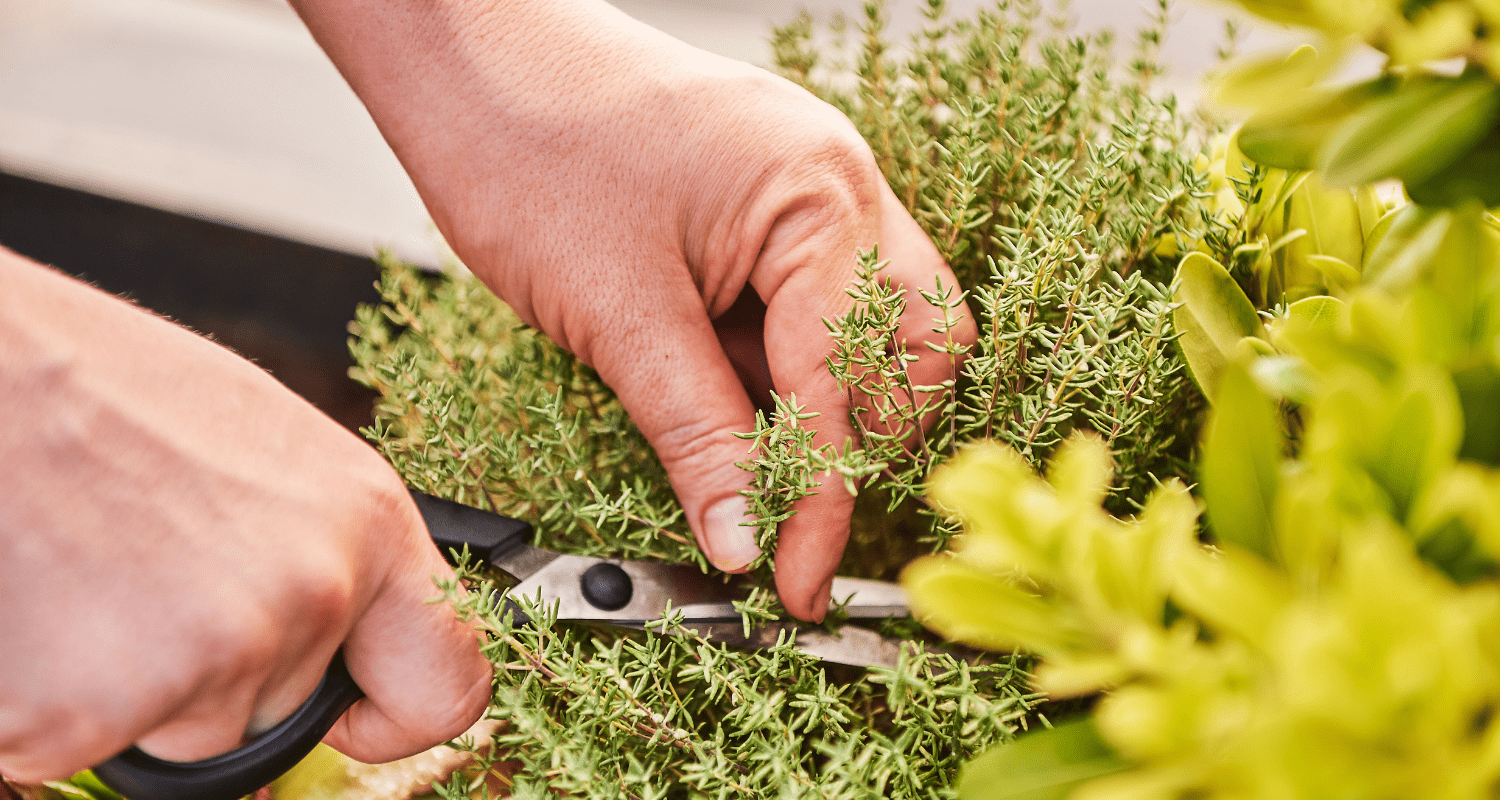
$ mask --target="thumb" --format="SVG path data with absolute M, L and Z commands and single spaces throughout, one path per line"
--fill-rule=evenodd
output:
M 402 522 L 408 529 L 406 556 L 396 559 L 388 576 L 364 614 L 355 623 L 343 646 L 351 676 L 366 694 L 338 722 L 324 741 L 350 757 L 365 763 L 381 763 L 412 755 L 463 734 L 483 713 L 491 697 L 492 667 L 479 651 L 479 635 L 472 627 L 458 620 L 450 604 L 431 602 L 437 593 L 434 577 L 451 578 L 454 574 L 428 538 L 414 505 L 408 499 Z
M 613 334 L 595 340 L 589 352 L 593 367 L 616 394 L 661 461 L 699 545 L 712 564 L 727 572 L 742 572 L 761 553 L 755 542 L 754 528 L 746 525 L 749 506 L 740 492 L 749 487 L 747 474 L 736 465 L 747 460 L 751 445 L 734 435 L 755 429 L 755 410 L 713 327 L 703 303 L 687 279 L 684 286 L 664 286 L 668 296 L 637 305 L 630 315 L 605 328 Z

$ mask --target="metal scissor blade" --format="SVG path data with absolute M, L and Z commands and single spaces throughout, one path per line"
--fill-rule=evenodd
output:
M 541 605 L 557 604 L 557 619 L 624 623 L 641 622 L 658 619 L 669 608 L 699 607 L 712 619 L 738 620 L 739 614 L 733 610 L 732 601 L 742 598 L 747 593 L 732 576 L 704 573 L 692 565 L 606 559 L 582 556 L 552 554 L 553 558 L 510 591 L 512 596 L 532 598 L 540 597 Z M 590 600 L 585 591 L 585 574 L 602 564 L 617 570 L 628 578 L 628 601 L 616 607 L 601 606 Z M 704 614 L 696 614 L 694 618 L 703 618 Z
M 902 587 L 896 584 L 882 581 L 843 577 L 834 577 L 831 590 L 830 608 L 841 605 L 848 618 L 861 619 L 878 619 L 909 616 L 910 612 L 906 593 Z
M 740 621 L 727 622 L 684 622 L 674 633 L 685 635 L 695 634 L 709 641 L 737 649 L 764 650 L 775 646 L 783 632 L 794 637 L 795 648 L 822 661 L 865 668 L 876 666 L 895 668 L 900 660 L 902 641 L 882 637 L 876 632 L 850 625 L 839 626 L 831 632 L 816 628 L 799 630 L 796 622 L 775 622 L 757 627 L 747 635 Z
M 681 611 L 685 620 L 739 622 L 740 616 L 732 604 L 748 595 L 748 586 L 741 577 L 704 573 L 693 565 L 614 560 L 592 557 L 555 554 L 531 547 L 511 551 L 520 564 L 495 564 L 513 575 L 529 575 L 510 591 L 513 596 L 539 598 L 542 605 L 557 604 L 557 618 L 565 620 L 640 623 L 658 619 L 670 608 Z M 870 619 L 909 615 L 905 592 L 897 585 L 879 581 L 837 577 L 833 580 L 831 607 L 840 605 L 849 618 Z M 617 579 L 629 587 L 623 604 L 601 604 L 586 590 L 587 575 L 600 570 L 615 570 Z

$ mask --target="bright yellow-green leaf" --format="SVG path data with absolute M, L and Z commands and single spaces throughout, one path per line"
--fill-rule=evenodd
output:
M 1449 58 L 1464 53 L 1474 41 L 1476 15 L 1471 4 L 1449 1 L 1433 5 L 1418 12 L 1409 25 L 1390 36 L 1387 48 L 1393 64 L 1412 65 Z
M 1260 322 L 1253 305 L 1225 269 L 1211 258 L 1200 253 L 1191 253 L 1183 260 L 1177 272 L 1175 301 L 1180 305 L 1173 311 L 1173 323 L 1181 334 L 1178 341 L 1193 377 L 1209 398 L 1213 399 L 1220 372 L 1234 357 L 1240 341 L 1259 332 Z
M 1374 185 L 1361 185 L 1354 190 L 1360 218 L 1362 232 L 1365 236 L 1367 245 L 1369 235 L 1379 221 L 1387 212 L 1387 207 Z
M 1434 368 L 1424 367 L 1413 373 L 1395 404 L 1370 470 L 1390 494 L 1400 510 L 1407 508 L 1434 475 L 1454 462 L 1461 442 L 1461 413 L 1457 405 L 1457 396 L 1447 376 Z
M 1348 318 L 1348 306 L 1338 299 L 1326 296 L 1309 298 L 1291 304 L 1287 309 L 1287 318 L 1295 331 L 1315 331 L 1332 332 Z
M 1092 721 L 1082 720 L 1047 729 L 1037 730 L 1018 737 L 1015 741 L 990 750 L 966 764 L 960 774 L 958 788 L 960 800 L 1063 800 L 1081 783 L 1126 769 L 1129 765 L 1108 746 L 1099 735 Z
M 1315 169 L 1317 156 L 1326 141 L 1342 122 L 1372 99 L 1391 91 L 1391 81 L 1382 78 L 1345 89 L 1308 89 L 1262 108 L 1243 125 L 1236 136 L 1237 145 L 1246 158 L 1268 167 L 1300 171 Z
M 920 558 L 912 562 L 903 570 L 901 581 L 908 593 L 914 617 L 924 625 L 952 640 L 991 650 L 1005 650 L 1018 647 L 1044 654 L 1076 647 L 1087 638 L 1074 625 L 1074 621 L 1035 596 L 1021 590 L 999 575 L 977 569 L 958 558 L 940 555 Z
M 1277 354 L 1276 348 L 1269 342 L 1259 337 L 1249 336 L 1241 339 L 1236 346 L 1236 356 L 1247 360 L 1265 356 L 1272 356 Z
M 1373 226 L 1367 231 L 1366 236 L 1361 271 L 1363 273 L 1368 273 L 1372 254 L 1378 250 L 1382 242 L 1396 220 L 1410 206 L 1398 206 L 1387 211 L 1376 220 Z M 1362 192 L 1366 190 L 1374 191 L 1372 187 L 1361 187 Z
M 1249 365 L 1250 373 L 1256 384 L 1262 391 L 1274 397 L 1304 404 L 1310 401 L 1314 386 L 1313 381 L 1304 363 L 1298 358 L 1287 356 L 1274 356 L 1257 359 Z
M 1280 481 L 1282 438 L 1275 410 L 1259 391 L 1245 369 L 1232 365 L 1222 372 L 1199 466 L 1199 479 L 1211 529 L 1218 541 L 1247 549 L 1268 559 L 1276 560 L 1272 550 L 1274 509 Z
M 1414 204 L 1398 210 L 1366 261 L 1363 279 L 1366 284 L 1392 289 L 1404 286 L 1415 280 L 1431 263 L 1446 237 L 1453 218 L 1451 212 L 1426 210 Z
M 1345 293 L 1359 284 L 1360 278 L 1360 273 L 1358 269 L 1342 259 L 1327 255 L 1314 254 L 1306 257 L 1307 263 L 1319 271 L 1323 277 L 1324 285 L 1331 291 Z
M 1305 296 L 1310 292 L 1322 293 L 1323 287 L 1334 288 L 1327 283 L 1325 269 L 1329 264 L 1315 264 L 1310 260 L 1315 256 L 1332 259 L 1345 264 L 1362 264 L 1364 240 L 1357 201 L 1350 190 L 1330 188 L 1314 175 L 1308 177 L 1289 198 L 1287 205 L 1287 228 L 1305 230 L 1307 234 L 1286 245 L 1283 291 L 1293 297 Z M 1351 286 L 1358 282 L 1356 272 L 1354 281 L 1338 281 L 1337 287 Z
M 956 516 L 966 528 L 959 546 L 967 562 L 998 572 L 1020 568 L 1040 579 L 1050 578 L 1058 561 L 1061 515 L 1054 490 L 1037 477 L 1029 464 L 1012 449 L 989 441 L 964 448 L 930 478 L 928 490 L 930 498 L 939 508 Z
M 83 770 L 70 777 L 67 781 L 49 782 L 45 786 L 62 798 L 81 800 L 122 800 L 120 794 L 99 780 L 91 770 Z
M 272 784 L 273 796 L 280 800 L 341 800 L 357 785 L 349 767 L 356 763 L 327 745 L 319 744 L 309 755 Z
M 1048 481 L 1053 487 L 1062 501 L 1090 507 L 1099 506 L 1107 494 L 1113 472 L 1112 457 L 1109 449 L 1102 439 L 1092 435 L 1075 435 L 1061 446 L 1051 460 L 1047 473 Z
M 1341 53 L 1320 54 L 1313 45 L 1303 44 L 1289 51 L 1280 51 L 1244 59 L 1233 65 L 1213 82 L 1210 98 L 1216 103 L 1227 106 L 1258 108 L 1271 104 L 1285 104 L 1287 99 L 1306 89 L 1326 76 L 1336 64 Z
M 1279 617 L 1294 598 L 1285 574 L 1260 558 L 1238 548 L 1231 547 L 1217 556 L 1202 552 L 1188 553 L 1179 561 L 1171 596 L 1179 606 L 1215 631 L 1233 635 L 1258 648 L 1268 647 Z
M 1467 76 L 1460 78 L 1431 78 L 1413 82 L 1388 95 L 1372 100 L 1345 120 L 1330 136 L 1319 157 L 1326 180 L 1333 186 L 1354 186 L 1395 177 L 1409 184 L 1419 183 L 1438 173 L 1475 145 L 1490 131 L 1500 113 L 1500 88 L 1486 76 Z

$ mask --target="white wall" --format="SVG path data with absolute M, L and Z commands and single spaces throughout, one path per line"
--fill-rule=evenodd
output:
M 440 246 L 417 196 L 361 106 L 282 0 L 0 0 L 0 169 L 357 253 L 389 246 L 408 259 L 431 264 L 439 260 Z M 824 18 L 841 9 L 857 14 L 857 0 L 613 0 L 629 14 L 698 46 L 760 64 L 770 57 L 766 37 L 772 24 L 789 19 L 803 5 Z M 1220 10 L 1183 0 L 1165 54 L 1174 74 L 1168 83 L 1192 95 L 1199 72 L 1211 63 L 1222 26 Z M 1074 13 L 1082 27 L 1133 30 L 1144 20 L 1144 9 L 1130 0 L 1075 0 Z M 897 33 L 916 29 L 915 3 L 893 0 L 892 27 Z M 970 13 L 981 0 L 950 0 L 953 14 Z

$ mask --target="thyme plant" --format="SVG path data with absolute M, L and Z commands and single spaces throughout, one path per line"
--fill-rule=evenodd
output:
M 1147 31 L 1130 66 L 1116 67 L 1109 35 L 1077 37 L 1043 20 L 1037 1 L 1002 2 L 970 19 L 949 21 L 939 0 L 928 0 L 925 28 L 908 49 L 898 51 L 885 32 L 883 7 L 870 3 L 858 25 L 835 23 L 830 44 L 806 16 L 775 32 L 776 67 L 845 111 L 870 141 L 893 187 L 953 265 L 959 283 L 928 298 L 946 311 L 933 327 L 946 332 L 965 299 L 980 320 L 980 342 L 970 350 L 949 340 L 951 398 L 934 407 L 902 402 L 922 393 L 903 370 L 911 357 L 892 336 L 906 297 L 882 279 L 878 253 L 849 254 L 859 265 L 849 314 L 829 321 L 832 371 L 851 392 L 867 393 L 889 430 L 914 430 L 920 414 L 938 412 L 928 434 L 908 440 L 868 432 L 843 450 L 813 448 L 806 413 L 788 396 L 746 436 L 760 445 L 745 467 L 755 474 L 750 499 L 765 551 L 774 548 L 774 524 L 825 470 L 838 470 L 860 497 L 843 574 L 891 578 L 914 556 L 941 547 L 954 524 L 928 512 L 918 496 L 927 474 L 967 441 L 995 437 L 1037 463 L 1073 430 L 1094 430 L 1112 453 L 1118 474 L 1110 503 L 1125 509 L 1160 478 L 1179 473 L 1199 401 L 1174 352 L 1169 285 L 1179 250 L 1204 236 L 1207 178 L 1195 169 L 1191 129 L 1174 104 L 1149 92 L 1161 27 Z M 471 765 L 435 791 L 444 798 L 490 795 L 608 797 L 950 797 L 959 765 L 1037 719 L 1023 659 L 966 660 L 932 646 L 910 646 L 896 669 L 855 670 L 821 664 L 784 645 L 761 652 L 732 651 L 677 632 L 671 618 L 641 635 L 555 622 L 536 608 L 537 624 L 519 629 L 487 609 L 486 599 L 448 586 L 448 594 L 492 636 L 487 651 L 499 669 L 492 713 L 502 724 L 490 741 L 470 742 Z M 471 277 L 431 276 L 387 262 L 379 307 L 361 309 L 352 327 L 356 377 L 381 392 L 370 437 L 413 488 L 535 521 L 541 545 L 560 551 L 707 564 L 698 552 L 660 465 L 609 389 L 587 368 L 517 318 Z M 754 573 L 765 585 L 743 608 L 747 625 L 778 614 L 767 562 Z M 912 626 L 888 622 L 886 634 L 920 639 Z M 470 585 L 492 586 L 470 570 Z
M 965 441 L 996 438 L 1038 465 L 1074 429 L 1097 431 L 1114 453 L 1118 470 L 1111 506 L 1128 509 L 1161 477 L 1180 473 L 1199 396 L 1183 372 L 1172 342 L 1170 285 L 1178 251 L 1202 240 L 1215 222 L 1207 170 L 1194 168 L 1198 148 L 1174 100 L 1150 92 L 1168 7 L 1161 2 L 1156 26 L 1141 33 L 1133 60 L 1123 70 L 1112 60 L 1113 35 L 1068 36 L 1043 18 L 1040 2 L 1006 0 L 966 20 L 947 21 L 942 0 L 926 0 L 925 25 L 908 50 L 898 54 L 884 35 L 884 6 L 868 2 L 860 25 L 831 25 L 832 44 L 823 46 L 812 20 L 805 15 L 774 34 L 777 69 L 848 114 L 872 147 L 896 194 L 935 241 L 961 284 L 927 300 L 950 311 L 933 328 L 946 333 L 961 295 L 979 318 L 980 338 L 971 351 L 949 342 L 954 392 L 941 408 L 909 401 L 918 394 L 903 369 L 911 357 L 893 334 L 905 297 L 881 282 L 876 254 L 863 254 L 850 313 L 829 323 L 836 347 L 829 366 L 849 392 L 867 395 L 887 431 L 915 431 L 917 418 L 936 409 L 939 421 L 915 441 L 863 431 L 862 450 L 844 454 L 795 448 L 769 451 L 756 463 L 761 519 L 776 520 L 794 498 L 775 492 L 779 474 L 830 468 L 869 478 L 862 488 L 848 569 L 869 564 L 858 548 L 894 541 L 919 541 L 924 550 L 943 544 L 952 530 L 913 501 L 929 472 Z M 805 423 L 786 405 L 761 424 L 758 442 L 789 441 Z M 762 529 L 763 549 L 774 546 L 774 529 Z M 886 566 L 910 559 L 910 549 Z

